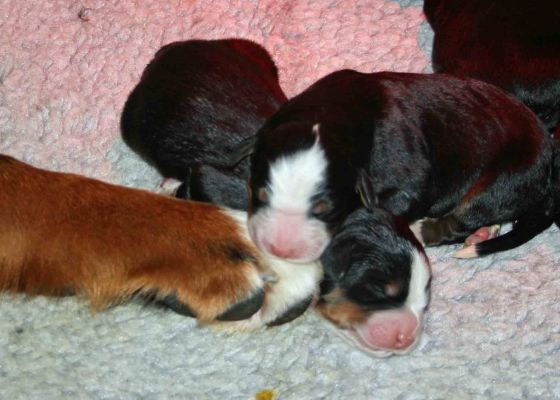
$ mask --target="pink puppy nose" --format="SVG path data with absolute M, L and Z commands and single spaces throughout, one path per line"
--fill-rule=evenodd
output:
M 376 315 L 366 323 L 361 333 L 366 342 L 376 348 L 391 350 L 403 350 L 408 348 L 415 342 L 416 336 L 419 330 L 419 323 L 417 317 L 410 311 L 400 310 L 396 311 L 382 312 Z
M 398 333 L 393 348 L 398 349 L 405 349 L 407 348 L 414 343 L 415 339 L 412 335 L 404 333 Z
M 265 243 L 265 246 L 268 252 L 280 258 L 295 258 L 295 255 L 294 250 L 288 247 L 278 246 L 273 243 Z

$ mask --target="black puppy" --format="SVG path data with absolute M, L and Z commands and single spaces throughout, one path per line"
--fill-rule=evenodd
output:
M 238 156 L 242 157 L 254 148 L 251 158 L 249 229 L 252 237 L 260 248 L 274 255 L 294 261 L 306 261 L 319 257 L 342 222 L 360 203 L 355 191 L 358 170 L 364 168 L 374 180 L 374 192 L 382 208 L 411 222 L 429 216 L 416 228 L 424 243 L 431 245 L 462 240 L 479 227 L 509 221 L 519 220 L 514 229 L 502 237 L 481 243 L 462 256 L 481 255 L 514 247 L 528 240 L 551 224 L 553 202 L 549 186 L 552 164 L 551 144 L 540 121 L 526 106 L 494 86 L 478 81 L 441 74 L 428 75 L 384 72 L 368 74 L 344 70 L 328 75 L 282 106 L 259 131 L 256 137 L 239 148 Z
M 424 12 L 435 33 L 432 57 L 435 71 L 477 78 L 494 84 L 510 92 L 520 99 L 540 117 L 550 133 L 560 124 L 560 5 L 557 0 L 424 0 Z
M 183 180 L 188 174 L 190 168 L 199 165 L 208 165 L 246 179 L 248 168 L 247 163 L 242 163 L 235 169 L 229 170 L 230 165 L 224 162 L 242 139 L 255 134 L 264 122 L 287 99 L 279 86 L 277 68 L 266 50 L 252 41 L 237 39 L 212 41 L 196 40 L 172 43 L 161 48 L 143 72 L 141 80 L 131 93 L 125 105 L 121 119 L 121 127 L 123 138 L 128 145 L 156 167 L 165 176 Z

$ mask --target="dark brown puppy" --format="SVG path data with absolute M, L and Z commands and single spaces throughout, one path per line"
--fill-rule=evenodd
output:
M 256 43 L 241 39 L 221 40 L 193 40 L 168 44 L 159 50 L 144 71 L 140 81 L 131 93 L 125 105 L 121 120 L 122 135 L 127 144 L 160 170 L 164 176 L 185 180 L 191 167 L 207 165 L 243 178 L 247 178 L 248 164 L 243 162 L 231 171 L 228 157 L 242 139 L 254 135 L 267 118 L 275 112 L 279 106 L 287 100 L 279 85 L 276 66 L 267 51 Z
M 435 71 L 477 78 L 494 84 L 513 94 L 521 100 L 539 116 L 551 133 L 560 123 L 560 7 L 557 0 L 424 0 L 424 11 L 435 33 L 432 58 Z
M 202 323 L 217 320 L 242 320 L 242 326 L 254 327 L 274 322 L 303 300 L 312 296 L 320 278 L 320 268 L 315 264 L 299 270 L 290 265 L 263 257 L 247 236 L 244 213 L 231 211 L 209 204 L 188 202 L 139 190 L 121 187 L 76 175 L 51 172 L 32 167 L 7 156 L 0 156 L 0 286 L 0 290 L 32 294 L 56 295 L 79 294 L 88 298 L 93 309 L 97 310 L 136 296 L 149 297 L 183 314 L 197 317 Z M 304 274 L 297 277 L 298 286 L 286 295 L 285 286 L 293 287 L 285 270 Z M 267 283 L 270 279 L 278 281 L 274 284 Z

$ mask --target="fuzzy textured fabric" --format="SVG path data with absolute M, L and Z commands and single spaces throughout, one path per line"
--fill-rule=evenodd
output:
M 251 333 L 227 333 L 197 326 L 195 321 L 161 310 L 129 303 L 92 316 L 80 299 L 25 298 L 7 295 L 0 295 L 0 399 L 129 399 L 150 398 L 211 399 L 254 399 L 257 394 L 271 393 L 281 399 L 560 399 L 560 233 L 553 227 L 529 243 L 513 251 L 467 262 L 450 258 L 455 248 L 447 245 L 428 252 L 433 264 L 432 299 L 421 344 L 411 355 L 376 360 L 345 343 L 313 310 L 289 325 Z M 421 0 L 367 0 L 347 1 L 307 0 L 180 0 L 166 1 L 96 0 L 68 1 L 0 0 L 0 151 L 44 168 L 80 173 L 116 183 L 152 189 L 160 183 L 158 174 L 127 149 L 120 139 L 118 123 L 124 101 L 159 46 L 177 40 L 240 37 L 254 40 L 269 50 L 279 66 L 281 84 L 288 96 L 294 95 L 321 76 L 342 67 L 364 71 L 391 70 L 417 72 L 431 72 L 429 57 L 432 34 L 421 13 Z

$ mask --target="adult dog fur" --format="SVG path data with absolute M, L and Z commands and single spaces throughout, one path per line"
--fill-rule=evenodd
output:
M 292 318 L 293 309 L 306 308 L 314 295 L 321 276 L 321 268 L 316 264 L 308 264 L 302 268 L 263 256 L 249 239 L 246 230 L 245 213 L 231 211 L 209 204 L 184 201 L 135 189 L 122 187 L 72 174 L 51 172 L 35 168 L 2 154 L 0 161 L 0 288 L 4 291 L 55 296 L 77 294 L 88 298 L 93 309 L 97 310 L 133 297 L 150 298 L 182 314 L 196 317 L 202 322 L 242 320 L 235 326 L 252 327 L 286 322 Z

